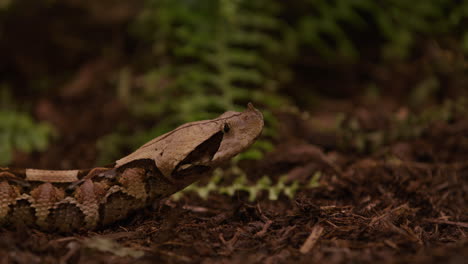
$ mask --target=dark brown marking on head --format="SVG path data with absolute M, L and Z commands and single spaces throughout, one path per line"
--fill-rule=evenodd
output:
M 187 157 L 178 164 L 172 173 L 172 177 L 177 180 L 182 179 L 188 176 L 193 175 L 197 175 L 205 173 L 211 169 L 210 167 L 202 165 L 201 164 L 205 163 L 213 158 L 219 147 L 223 138 L 224 132 L 220 131 L 212 136 L 194 149 Z

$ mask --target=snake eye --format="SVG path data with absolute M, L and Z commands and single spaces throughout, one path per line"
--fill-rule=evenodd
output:
M 228 133 L 230 131 L 230 127 L 228 123 L 225 123 L 223 128 L 223 132 L 226 133 Z

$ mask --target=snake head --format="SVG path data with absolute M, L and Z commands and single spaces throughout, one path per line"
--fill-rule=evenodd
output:
M 162 135 L 148 142 L 134 152 L 116 162 L 117 168 L 130 162 L 142 159 L 149 159 L 153 160 L 156 166 L 165 177 L 173 182 L 183 185 L 190 184 L 204 175 L 213 168 L 237 155 L 254 143 L 261 133 L 264 123 L 262 114 L 249 103 L 247 109 L 242 112 L 229 111 L 214 119 L 192 122 L 182 125 L 172 131 Z

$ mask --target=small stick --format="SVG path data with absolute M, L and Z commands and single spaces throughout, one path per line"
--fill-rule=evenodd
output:
M 456 222 L 447 220 L 435 219 L 426 219 L 426 221 L 432 223 L 443 224 L 454 225 L 466 228 L 468 228 L 468 223 L 462 222 Z
M 316 224 L 312 229 L 310 234 L 302 246 L 301 245 L 300 252 L 303 254 L 305 254 L 311 251 L 320 237 L 322 233 L 324 228 L 320 225 Z
M 271 225 L 274 222 L 270 220 L 269 220 L 263 225 L 262 230 L 259 231 L 253 236 L 257 237 L 261 237 L 265 235 L 268 229 Z

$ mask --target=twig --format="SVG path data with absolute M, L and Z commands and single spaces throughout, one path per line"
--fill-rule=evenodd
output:
M 302 246 L 301 245 L 300 252 L 303 254 L 305 254 L 311 251 L 320 237 L 322 233 L 324 228 L 320 225 L 316 224 L 312 229 L 310 234 Z
M 191 211 L 195 213 L 205 213 L 210 211 L 211 210 L 205 207 L 195 206 L 188 205 L 184 205 L 182 208 L 186 210 Z
M 447 220 L 437 219 L 425 219 L 425 221 L 432 223 L 443 224 L 454 225 L 466 228 L 468 228 L 468 223 L 462 222 L 456 222 Z
M 271 225 L 274 222 L 270 220 L 268 220 L 263 226 L 262 230 L 259 231 L 253 236 L 258 237 L 263 237 L 266 233 L 268 229 Z

